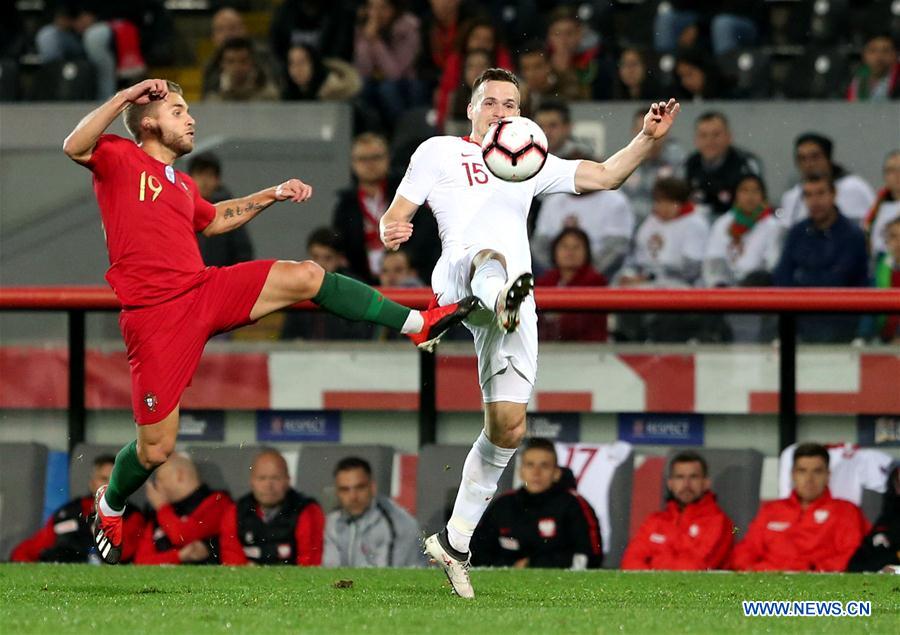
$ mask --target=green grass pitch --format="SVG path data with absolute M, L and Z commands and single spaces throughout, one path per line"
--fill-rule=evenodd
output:
M 569 633 L 686 633 L 769 632 L 900 633 L 900 577 L 887 575 L 805 575 L 702 573 L 649 573 L 492 570 L 473 570 L 476 600 L 470 603 L 452 596 L 443 575 L 436 570 L 333 570 L 292 568 L 158 567 L 103 567 L 84 565 L 0 565 L 0 634 L 91 632 L 98 635 L 160 633 L 405 633 L 452 633 L 458 635 L 495 635 Z M 744 618 L 740 604 L 742 600 L 870 600 L 872 617 Z

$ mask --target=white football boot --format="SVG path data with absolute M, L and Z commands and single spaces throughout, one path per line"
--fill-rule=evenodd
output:
M 474 599 L 474 593 L 469 574 L 469 554 L 462 554 L 450 546 L 445 530 L 427 538 L 424 542 L 424 552 L 432 561 L 443 569 L 451 585 L 453 592 L 461 598 Z
M 514 279 L 510 279 L 499 295 L 497 301 L 496 314 L 499 327 L 507 333 L 512 333 L 516 331 L 519 325 L 519 310 L 523 301 L 530 295 L 534 287 L 534 279 L 531 273 L 522 273 Z

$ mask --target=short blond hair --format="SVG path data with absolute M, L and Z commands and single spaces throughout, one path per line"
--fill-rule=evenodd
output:
M 123 121 L 126 129 L 136 142 L 141 140 L 141 120 L 146 116 L 150 115 L 153 109 L 158 105 L 159 101 L 151 101 L 146 104 L 140 104 L 130 103 L 125 109 L 123 113 Z M 169 92 L 178 94 L 183 96 L 183 90 L 180 85 L 172 81 L 166 80 Z

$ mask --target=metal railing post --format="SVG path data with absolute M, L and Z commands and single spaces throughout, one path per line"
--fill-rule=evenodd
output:
M 86 417 L 85 394 L 86 375 L 85 310 L 69 310 L 68 315 L 68 337 L 69 369 L 68 378 L 69 382 L 68 391 L 69 404 L 68 413 L 68 449 L 70 454 L 76 444 L 83 442 L 85 438 L 85 425 Z
M 796 377 L 797 364 L 796 314 L 784 312 L 779 314 L 779 336 L 780 344 L 779 367 L 779 449 L 782 450 L 796 442 L 797 432 Z
M 436 354 L 421 350 L 419 355 L 420 381 L 419 419 L 418 432 L 418 444 L 420 448 L 425 445 L 435 443 L 436 439 L 437 400 L 436 395 Z

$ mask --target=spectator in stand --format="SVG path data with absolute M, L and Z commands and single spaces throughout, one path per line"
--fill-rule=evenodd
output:
M 759 280 L 768 278 L 780 255 L 781 229 L 768 202 L 765 185 L 760 176 L 749 174 L 741 178 L 735 190 L 734 203 L 731 209 L 715 221 L 712 227 L 704 258 L 703 273 L 704 284 L 709 287 L 758 286 Z M 748 285 L 748 278 L 755 283 Z
M 900 60 L 895 42 L 889 33 L 877 33 L 869 36 L 866 40 L 863 48 L 861 64 L 857 67 L 848 88 L 847 97 L 848 101 L 885 101 L 900 98 Z
M 558 81 L 559 96 L 569 101 L 590 99 L 592 95 L 592 87 L 599 73 L 599 65 L 598 58 L 600 51 L 599 37 L 582 22 L 570 7 L 559 7 L 551 13 L 548 25 L 546 45 L 550 63 Z
M 617 281 L 619 286 L 652 286 L 664 288 L 693 287 L 702 273 L 702 263 L 710 225 L 689 199 L 690 191 L 685 182 L 674 178 L 661 178 L 655 184 L 653 190 L 653 213 L 642 222 L 635 236 L 633 252 L 620 273 Z
M 868 239 L 869 252 L 874 259 L 886 251 L 885 230 L 887 224 L 900 215 L 900 149 L 891 151 L 886 157 L 883 166 L 884 186 L 878 191 L 874 203 L 868 212 L 865 219 L 864 224 Z
M 354 44 L 354 64 L 364 81 L 363 98 L 378 108 L 386 128 L 390 129 L 403 111 L 410 107 L 424 102 L 424 90 L 416 75 L 416 64 L 421 48 L 420 23 L 417 17 L 403 9 L 402 0 L 368 0 L 360 10 L 360 19 L 356 28 Z
M 12 550 L 10 557 L 11 562 L 60 562 L 69 563 L 83 562 L 101 563 L 96 553 L 90 523 L 93 514 L 94 496 L 98 488 L 108 483 L 115 459 L 114 455 L 102 455 L 95 458 L 88 484 L 90 494 L 70 500 L 51 514 L 44 526 L 33 535 L 20 543 Z M 144 517 L 133 506 L 126 504 L 124 522 L 123 550 L 120 562 L 129 562 L 135 554 L 144 526 Z
M 371 336 L 371 328 L 367 323 L 346 321 L 321 311 L 293 311 L 285 316 L 281 335 L 282 339 L 332 340 L 367 339 Z M 347 260 L 344 250 L 342 238 L 334 228 L 325 226 L 313 230 L 307 240 L 307 257 L 328 272 L 333 273 L 337 272 L 353 277 L 353 272 L 347 268 Z
M 346 457 L 338 463 L 334 471 L 335 488 L 340 508 L 328 514 L 325 531 L 325 552 L 323 565 L 327 567 L 419 567 L 425 564 L 420 544 L 420 530 L 417 522 L 409 513 L 388 498 L 377 494 L 377 484 L 373 478 L 370 463 L 358 457 Z
M 866 571 L 895 573 L 900 572 L 900 460 L 895 460 L 887 471 L 887 484 L 883 499 L 882 511 L 870 531 L 865 537 L 848 563 L 847 571 L 854 572 Z
M 602 562 L 602 553 L 599 523 L 592 507 L 573 490 L 565 488 L 560 482 L 561 474 L 554 445 L 551 441 L 540 437 L 527 440 L 521 453 L 520 476 L 524 484 L 521 488 L 496 497 L 491 503 L 475 530 L 471 545 L 472 563 L 476 566 L 492 566 L 522 568 L 553 568 L 583 570 L 589 568 L 599 568 Z
M 313 47 L 325 57 L 337 57 L 348 61 L 352 59 L 353 51 L 353 30 L 356 23 L 356 2 L 352 0 L 282 0 L 274 10 L 272 17 L 270 31 L 270 48 L 281 64 L 286 62 L 288 51 L 292 46 L 301 44 Z
M 739 180 L 747 174 L 763 175 L 758 159 L 748 152 L 740 149 L 732 144 L 732 137 L 728 121 L 724 114 L 718 111 L 706 111 L 695 120 L 695 136 L 694 140 L 696 151 L 689 156 L 685 163 L 685 176 L 691 188 L 693 200 L 714 218 L 726 213 L 732 206 L 734 192 Z
M 341 236 L 348 269 L 360 280 L 371 281 L 376 279 L 381 270 L 381 260 L 384 254 L 384 248 L 379 236 L 379 221 L 392 200 L 399 180 L 389 176 L 389 153 L 387 140 L 383 136 L 373 133 L 362 133 L 354 139 L 351 149 L 351 167 L 354 184 L 338 193 L 338 201 L 333 212 L 332 225 Z
M 851 502 L 832 498 L 828 487 L 829 475 L 829 456 L 826 448 L 816 443 L 807 443 L 799 445 L 794 454 L 792 473 L 793 490 L 789 498 L 763 504 L 744 537 L 734 548 L 731 568 L 746 571 L 802 571 L 835 572 L 845 570 L 851 557 L 869 529 L 869 524 L 858 507 Z
M 628 100 L 651 101 L 658 99 L 660 92 L 659 87 L 649 74 L 645 53 L 637 47 L 626 47 L 620 55 L 618 63 L 618 70 L 613 92 L 614 99 L 621 100 Z
M 668 135 L 663 139 L 655 143 L 646 158 L 622 185 L 619 190 L 626 195 L 632 207 L 638 224 L 650 215 L 653 202 L 652 189 L 658 179 L 672 177 L 682 171 L 686 154 L 679 141 Z M 640 108 L 633 114 L 632 125 L 632 134 L 636 136 L 641 131 L 646 113 L 645 108 Z
M 711 484 L 705 459 L 696 452 L 688 450 L 677 453 L 670 461 L 667 481 L 668 499 L 665 509 L 649 516 L 640 527 L 624 553 L 620 568 L 626 570 L 701 570 L 725 568 L 732 548 L 734 524 L 717 504 L 715 494 L 710 490 Z
M 283 456 L 275 449 L 261 451 L 254 459 L 251 470 L 250 481 L 251 492 L 238 500 L 231 513 L 222 519 L 221 542 L 221 563 L 227 565 L 241 565 L 249 563 L 261 565 L 280 564 L 306 566 L 319 566 L 322 562 L 325 519 L 323 511 L 317 502 L 292 488 L 287 464 Z
M 523 115 L 530 116 L 536 111 L 543 101 L 548 98 L 553 99 L 559 92 L 557 78 L 550 64 L 542 42 L 538 41 L 532 41 L 525 44 L 519 53 L 518 60 L 519 72 L 523 79 L 522 102 L 521 108 Z
M 253 259 L 253 247 L 247 228 L 243 226 L 230 232 L 216 236 L 209 237 L 197 232 L 197 238 L 204 263 L 208 266 L 224 267 Z M 221 182 L 221 164 L 217 156 L 209 151 L 192 157 L 188 164 L 188 173 L 194 181 L 201 196 L 210 203 L 218 203 L 233 198 L 232 192 Z
M 223 7 L 214 13 L 211 21 L 210 36 L 214 51 L 218 52 L 227 41 L 233 39 L 245 39 L 249 37 L 246 24 L 240 12 L 230 7 Z M 203 72 L 202 94 L 206 94 L 216 91 L 220 85 L 221 77 L 221 66 L 218 59 L 218 55 L 214 54 L 205 64 Z M 254 56 L 259 60 L 262 67 L 271 71 L 279 67 L 272 58 L 270 52 L 256 42 L 251 40 L 254 48 Z
M 784 287 L 859 287 L 867 285 L 868 257 L 863 231 L 845 216 L 836 204 L 835 184 L 829 175 L 809 175 L 804 178 L 802 190 L 809 217 L 793 226 L 787 235 L 779 262 L 774 272 L 774 285 Z M 854 315 L 836 315 L 825 317 L 800 317 L 797 321 L 798 336 L 806 342 L 850 342 L 857 335 L 858 317 Z
M 675 65 L 675 74 L 677 79 L 674 89 L 675 97 L 683 101 L 700 101 L 716 99 L 721 99 L 727 96 L 723 80 L 714 63 L 709 60 L 706 53 L 694 48 L 689 48 L 679 52 Z
M 461 32 L 462 26 L 465 22 L 478 14 L 478 4 L 458 0 L 429 0 L 430 12 L 426 15 L 422 30 L 423 54 L 420 58 L 420 78 L 430 90 L 437 86 L 443 73 L 447 61 L 452 54 Z
M 447 95 L 449 101 L 446 112 L 438 113 L 437 125 L 442 128 L 445 134 L 463 136 L 471 130 L 471 123 L 467 115 L 467 110 L 471 97 L 471 87 L 479 76 L 486 70 L 491 67 L 491 53 L 486 50 L 475 49 L 466 53 L 464 64 L 463 78 L 458 87 Z
M 218 70 L 218 84 L 211 86 L 204 96 L 205 101 L 262 101 L 279 99 L 280 93 L 273 80 L 273 70 L 267 67 L 252 41 L 246 38 L 233 38 L 226 41 L 219 49 L 211 62 L 211 66 Z
M 759 29 L 754 18 L 759 11 L 757 3 L 750 0 L 725 0 L 714 3 L 710 3 L 703 0 L 671 0 L 664 3 L 660 3 L 654 24 L 654 42 L 656 50 L 661 53 L 671 53 L 679 48 L 696 45 L 699 38 L 700 27 L 709 23 L 713 52 L 717 57 L 735 48 L 753 45 L 758 38 Z
M 883 231 L 885 237 L 886 249 L 885 253 L 880 254 L 875 264 L 875 286 L 884 289 L 896 289 L 900 292 L 900 214 L 885 225 Z M 900 343 L 900 314 L 875 317 L 874 327 L 875 335 L 882 341 L 886 343 Z
M 487 64 L 483 69 L 496 67 L 513 70 L 512 58 L 506 46 L 502 43 L 493 23 L 486 18 L 476 18 L 463 25 L 461 36 L 454 50 L 446 60 L 440 80 L 435 106 L 437 113 L 437 124 L 439 129 L 447 119 L 451 108 L 452 96 L 462 85 L 468 93 L 475 79 L 480 73 L 472 73 L 473 69 L 466 69 L 470 54 L 474 52 L 487 52 L 488 56 Z
M 379 282 L 381 287 L 406 288 L 416 288 L 425 286 L 412 264 L 408 252 L 402 248 L 395 251 L 385 251 L 382 261 L 382 267 L 379 276 Z
M 551 245 L 553 267 L 536 279 L 536 286 L 557 287 L 598 287 L 607 285 L 607 279 L 592 266 L 590 243 L 587 233 L 577 227 L 566 227 L 556 236 Z M 541 340 L 587 341 L 607 341 L 606 314 L 590 313 L 543 313 L 539 322 L 539 335 Z
M 134 559 L 135 564 L 216 564 L 220 562 L 220 551 L 222 520 L 229 515 L 234 515 L 234 504 L 227 492 L 211 490 L 207 485 L 201 482 L 195 464 L 188 457 L 176 453 L 171 455 L 167 461 L 155 471 L 152 479 L 147 481 L 146 488 L 148 502 L 154 512 L 146 525 Z
M 871 208 L 875 200 L 875 193 L 871 186 L 860 176 L 850 173 L 844 167 L 832 161 L 833 143 L 829 137 L 813 132 L 807 132 L 798 136 L 794 141 L 795 161 L 801 180 L 783 194 L 777 215 L 785 226 L 789 228 L 807 217 L 808 211 L 803 194 L 802 180 L 809 175 L 828 175 L 834 182 L 836 190 L 836 202 L 842 213 L 854 223 L 862 225 L 866 214 Z
M 571 110 L 565 101 L 557 99 L 547 99 L 538 107 L 533 116 L 535 121 L 541 128 L 547 137 L 549 152 L 564 159 L 584 159 L 593 158 L 593 150 L 590 146 L 574 137 L 571 116 Z
M 286 73 L 282 98 L 288 101 L 349 100 L 360 93 L 362 86 L 362 80 L 354 67 L 349 63 L 338 58 L 323 59 L 315 48 L 309 45 L 297 44 L 290 48 L 287 56 Z

